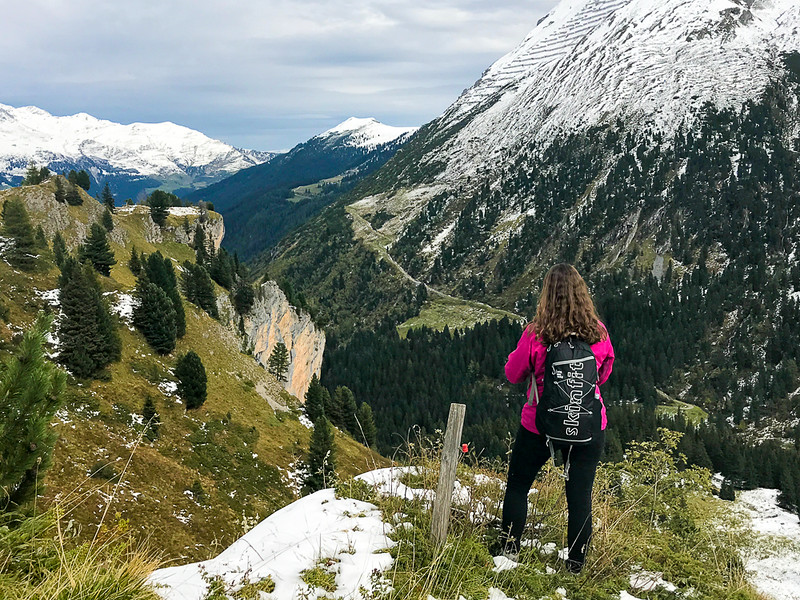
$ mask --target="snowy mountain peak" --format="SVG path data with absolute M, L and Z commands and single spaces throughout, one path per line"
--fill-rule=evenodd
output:
M 488 149 L 498 151 L 529 139 L 547 140 L 561 131 L 585 128 L 617 118 L 636 124 L 648 124 L 667 132 L 685 123 L 698 108 L 709 101 L 721 107 L 738 107 L 761 93 L 782 65 L 781 54 L 800 50 L 800 5 L 794 0 L 564 0 L 543 19 L 517 48 L 499 60 L 442 115 L 442 126 L 449 127 L 471 114 L 470 121 L 453 142 L 461 148 L 459 162 L 476 162 Z M 468 141 L 481 139 L 480 148 Z
M 316 138 L 347 138 L 343 140 L 345 145 L 354 147 L 373 148 L 379 145 L 390 143 L 403 137 L 408 137 L 416 131 L 416 127 L 397 127 L 386 125 L 373 118 L 360 118 L 352 117 L 321 134 Z
M 150 188 L 163 184 L 174 187 L 191 187 L 227 176 L 241 169 L 268 161 L 274 154 L 239 150 L 221 141 L 212 139 L 197 131 L 170 122 L 121 124 L 96 118 L 84 112 L 68 116 L 55 116 L 35 106 L 16 108 L 0 103 L 0 183 L 18 183 L 30 161 L 61 171 L 68 168 L 83 168 L 89 171 L 97 182 L 122 177 L 147 181 Z

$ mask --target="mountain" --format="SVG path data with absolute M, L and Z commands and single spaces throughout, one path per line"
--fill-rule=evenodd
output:
M 0 185 L 18 185 L 24 177 L 27 165 L 32 162 L 56 172 L 85 169 L 90 175 L 98 190 L 106 181 L 119 199 L 136 198 L 147 190 L 160 187 L 169 190 L 189 190 L 208 185 L 242 169 L 269 161 L 276 153 L 238 149 L 188 128 L 171 123 L 134 123 L 127 125 L 101 120 L 84 113 L 59 117 L 33 106 L 16 108 L 0 104 Z
M 186 261 L 193 263 L 196 255 L 192 246 L 198 226 L 212 249 L 218 250 L 225 229 L 220 214 L 191 207 L 172 207 L 163 227 L 154 224 L 147 206 L 118 207 L 108 239 L 116 261 L 108 276 L 97 277 L 121 342 L 121 359 L 112 363 L 95 379 L 79 379 L 69 375 L 63 404 L 51 426 L 58 437 L 51 468 L 38 474 L 40 508 L 57 504 L 69 511 L 67 536 L 82 541 L 93 539 L 106 509 L 139 540 L 148 540 L 169 560 L 207 557 L 213 546 L 233 542 L 248 526 L 295 499 L 310 437 L 310 425 L 297 410 L 297 400 L 287 394 L 286 385 L 296 385 L 301 370 L 319 368 L 314 356 L 323 343 L 296 314 L 273 283 L 257 288 L 255 303 L 244 319 L 251 336 L 245 342 L 238 328 L 240 315 L 235 312 L 226 289 L 214 285 L 219 319 L 182 297 L 186 331 L 171 354 L 156 354 L 133 322 L 137 280 L 128 264 L 133 250 L 151 256 L 158 251 L 174 266 L 178 281 L 186 276 Z M 57 356 L 63 334 L 58 325 L 65 304 L 59 290 L 59 273 L 50 247 L 37 242 L 38 266 L 29 272 L 15 269 L 6 261 L 10 242 L 3 222 L 0 231 L 0 360 L 4 363 L 41 310 L 56 314 L 56 327 L 49 339 L 48 356 Z M 0 191 L 0 209 L 15 198 L 23 201 L 33 226 L 48 243 L 59 233 L 73 255 L 106 209 L 81 189 L 82 205 L 72 206 L 55 201 L 56 181 L 53 176 L 45 183 Z M 190 349 L 200 357 L 206 370 L 208 397 L 202 407 L 188 411 L 177 387 L 176 362 Z M 338 469 L 345 478 L 384 463 L 384 459 L 337 430 Z M 267 354 L 278 340 L 291 349 L 290 383 L 281 383 L 257 362 L 259 353 Z M 147 399 L 153 402 L 160 424 L 157 436 L 146 436 Z
M 346 381 L 359 397 L 369 398 L 379 422 L 391 422 L 402 436 L 412 422 L 432 431 L 444 420 L 453 397 L 470 398 L 465 428 L 481 425 L 468 415 L 503 415 L 510 432 L 518 415 L 513 389 L 501 390 L 502 376 L 489 361 L 443 363 L 443 339 L 424 331 L 409 341 L 412 357 L 430 352 L 430 359 L 404 363 L 383 351 L 365 369 L 354 358 L 396 342 L 394 328 L 451 326 L 459 313 L 447 310 L 456 297 L 532 317 L 543 275 L 554 262 L 571 261 L 587 278 L 619 357 L 604 395 L 614 411 L 608 446 L 619 449 L 666 424 L 686 432 L 684 451 L 693 463 L 710 465 L 743 486 L 781 487 L 786 506 L 800 507 L 800 487 L 793 482 L 800 471 L 800 396 L 800 302 L 800 202 L 800 5 L 793 1 L 695 0 L 565 0 L 541 21 L 518 48 L 498 61 L 437 119 L 426 125 L 383 167 L 256 263 L 273 277 L 286 278 L 329 325 L 328 383 Z M 708 424 L 696 431 L 681 402 L 697 405 L 711 415 Z M 427 421 L 403 420 L 418 406 L 427 406 Z
M 291 151 L 263 164 L 246 169 L 218 183 L 188 195 L 187 199 L 193 202 L 202 200 L 213 203 L 215 209 L 223 214 L 230 228 L 225 246 L 245 259 L 268 250 L 291 229 L 309 219 L 366 175 L 382 166 L 415 132 L 416 128 L 391 127 L 371 118 L 350 118 L 337 126 L 295 147 Z

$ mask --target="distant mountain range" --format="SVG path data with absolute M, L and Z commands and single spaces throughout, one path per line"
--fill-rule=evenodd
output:
M 201 200 L 213 203 L 215 210 L 223 214 L 227 229 L 225 247 L 246 259 L 268 250 L 290 230 L 306 221 L 367 175 L 381 167 L 418 129 L 411 127 L 394 127 L 383 124 L 373 118 L 350 118 L 337 126 L 316 136 L 268 162 L 242 170 L 222 181 L 187 195 L 186 199 L 193 202 Z
M 275 157 L 277 153 L 238 149 L 221 141 L 212 139 L 199 132 L 170 122 L 121 124 L 99 119 L 84 113 L 59 117 L 33 106 L 17 108 L 0 104 L 0 187 L 19 184 L 23 178 L 28 164 L 32 162 L 56 172 L 84 169 L 91 174 L 93 188 L 108 182 L 118 199 L 134 198 L 158 187 L 181 194 L 208 185 L 245 168 L 264 163 Z

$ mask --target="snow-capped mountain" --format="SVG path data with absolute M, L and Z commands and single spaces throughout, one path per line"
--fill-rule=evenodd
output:
M 721 108 L 736 108 L 759 95 L 781 66 L 780 54 L 800 48 L 800 4 L 793 0 L 565 0 L 546 16 L 517 48 L 493 64 L 438 120 L 436 132 L 467 123 L 444 149 L 449 157 L 448 174 L 455 175 L 475 169 L 482 161 L 495 159 L 500 151 L 531 140 L 545 141 L 561 133 L 621 119 L 630 125 L 651 126 L 666 133 L 675 130 L 708 101 Z M 443 159 L 439 148 L 430 160 Z
M 213 203 L 216 210 L 224 215 L 228 228 L 226 247 L 239 253 L 241 258 L 249 258 L 272 247 L 286 232 L 312 217 L 337 196 L 386 163 L 418 130 L 413 127 L 395 127 L 384 124 L 373 118 L 357 118 L 353 117 L 293 148 L 288 152 L 267 163 L 243 170 L 217 183 L 187 196 L 190 201 L 204 200 Z
M 193 189 L 219 180 L 244 168 L 265 162 L 274 157 L 274 153 L 238 149 L 191 129 L 168 122 L 121 124 L 99 119 L 84 113 L 60 117 L 33 106 L 17 108 L 0 104 L 0 184 L 19 184 L 30 161 L 59 172 L 74 168 L 87 170 L 97 184 L 108 180 L 116 194 L 135 196 L 137 191 L 162 186 L 171 189 Z
M 335 140 L 345 146 L 373 149 L 378 146 L 399 140 L 401 141 L 411 136 L 419 128 L 413 127 L 397 127 L 386 125 L 373 118 L 360 118 L 352 117 L 315 137 L 320 139 Z

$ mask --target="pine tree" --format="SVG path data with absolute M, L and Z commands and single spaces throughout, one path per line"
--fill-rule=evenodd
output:
M 138 277 L 142 271 L 142 265 L 140 260 L 140 256 L 134 246 L 131 251 L 131 256 L 128 263 L 128 266 L 133 275 Z
M 100 199 L 110 213 L 114 213 L 116 209 L 114 196 L 111 192 L 108 182 L 106 182 L 102 191 Z
M 40 170 L 32 161 L 28 166 L 25 177 L 22 182 L 22 186 L 37 185 L 43 182 L 49 174 L 49 170 L 45 167 Z
M 362 402 L 358 409 L 357 415 L 360 426 L 360 431 L 354 435 L 356 439 L 364 442 L 366 446 L 374 448 L 377 442 L 377 429 L 374 420 L 373 412 L 370 406 L 366 402 Z
M 216 293 L 214 285 L 205 268 L 187 261 L 183 263 L 182 283 L 182 289 L 187 299 L 205 311 L 213 318 L 218 318 L 218 310 L 216 300 Z
M 207 376 L 204 367 L 200 358 L 195 352 L 190 350 L 179 359 L 175 369 L 175 375 L 178 379 L 178 392 L 186 404 L 187 410 L 198 408 L 203 405 L 207 397 Z
M 193 243 L 196 255 L 196 264 L 204 266 L 208 263 L 209 257 L 206 245 L 206 238 L 204 230 L 199 222 L 195 227 L 195 231 Z
M 148 198 L 147 203 L 150 207 L 151 217 L 154 223 L 161 227 L 165 227 L 168 214 L 169 201 L 168 194 L 160 190 L 155 190 Z
M 140 277 L 135 294 L 138 299 L 138 303 L 134 310 L 133 317 L 135 326 L 140 330 L 150 346 L 160 354 L 168 354 L 175 348 L 176 336 L 175 310 L 171 301 L 167 295 L 161 288 L 144 277 Z
M 26 331 L 17 351 L 0 366 L 0 473 L 0 513 L 18 509 L 35 498 L 41 487 L 44 472 L 49 468 L 56 437 L 50 422 L 61 405 L 61 399 L 66 380 L 65 374 L 46 359 L 43 346 L 52 321 L 52 316 L 40 315 L 32 328 Z
M 213 280 L 225 289 L 231 289 L 234 279 L 234 265 L 233 260 L 224 248 L 220 248 L 220 250 L 211 256 L 210 264 L 208 267 L 209 274 Z
M 2 213 L 3 223 L 3 235 L 11 240 L 11 246 L 6 252 L 6 257 L 12 266 L 28 271 L 32 270 L 36 267 L 38 254 L 36 250 L 36 243 L 33 230 L 25 206 L 21 200 L 13 198 L 4 203 Z
M 114 226 L 112 215 L 110 211 L 106 208 L 101 218 L 101 222 L 106 231 L 110 232 L 113 230 Z
M 48 249 L 47 239 L 43 229 L 41 225 L 38 225 L 35 231 L 34 239 L 38 249 L 44 251 Z
M 74 258 L 67 257 L 64 261 L 59 282 L 59 295 L 62 312 L 59 328 L 59 361 L 67 367 L 76 377 L 83 378 L 93 377 L 103 370 L 107 365 L 120 359 L 121 355 L 121 341 L 112 320 L 107 303 L 103 297 L 99 284 L 91 267 L 79 264 Z
M 68 204 L 74 206 L 78 206 L 83 204 L 83 197 L 80 193 L 76 184 L 70 184 L 66 192 L 65 199 Z
M 731 501 L 735 501 L 735 491 L 732 484 L 731 479 L 725 478 L 722 483 L 719 494 L 719 498 L 723 500 Z
M 144 271 L 149 281 L 159 286 L 169 297 L 175 311 L 175 315 L 176 333 L 179 338 L 184 336 L 186 331 L 185 316 L 185 312 L 178 288 L 177 281 L 177 277 L 171 261 L 168 257 L 165 257 L 158 251 L 149 255 L 142 265 Z
M 318 376 L 314 374 L 311 380 L 305 395 L 305 402 L 304 407 L 305 413 L 312 423 L 316 423 L 319 418 L 324 416 L 323 393 L 323 387 L 320 383 Z
M 66 176 L 68 181 L 71 185 L 76 186 L 78 185 L 78 176 L 77 172 L 73 169 L 71 170 L 70 170 Z
M 77 173 L 76 180 L 76 184 L 83 189 L 87 191 L 91 188 L 91 181 L 88 171 L 82 170 Z
M 155 441 L 160 436 L 160 417 L 156 409 L 155 402 L 152 396 L 148 394 L 145 399 L 142 411 L 143 421 L 146 428 L 145 433 L 150 441 Z
M 248 313 L 252 307 L 255 301 L 255 292 L 252 286 L 248 282 L 241 278 L 235 285 L 231 294 L 232 298 L 232 302 L 236 311 L 241 315 L 244 315 Z
M 286 382 L 289 365 L 289 354 L 286 345 L 282 342 L 278 342 L 274 347 L 268 359 L 268 371 L 276 377 L 280 382 Z
M 92 264 L 96 271 L 106 276 L 110 276 L 110 269 L 116 262 L 107 237 L 107 233 L 104 227 L 94 222 L 91 227 L 89 235 L 79 249 L 79 258 Z
M 323 416 L 316 421 L 311 438 L 307 463 L 307 474 L 304 481 L 303 493 L 308 494 L 334 485 L 336 478 L 336 464 L 333 428 L 327 418 Z
M 353 392 L 347 386 L 339 386 L 335 389 L 334 396 L 334 401 L 339 407 L 339 412 L 341 419 L 339 422 L 334 424 L 342 428 L 352 435 L 361 437 L 357 421 L 357 406 Z
M 60 268 L 62 268 L 65 259 L 68 253 L 64 239 L 60 231 L 57 231 L 53 239 L 52 250 L 55 264 Z
M 61 176 L 55 176 L 55 189 L 54 196 L 56 201 L 60 203 L 66 203 L 66 191 Z

